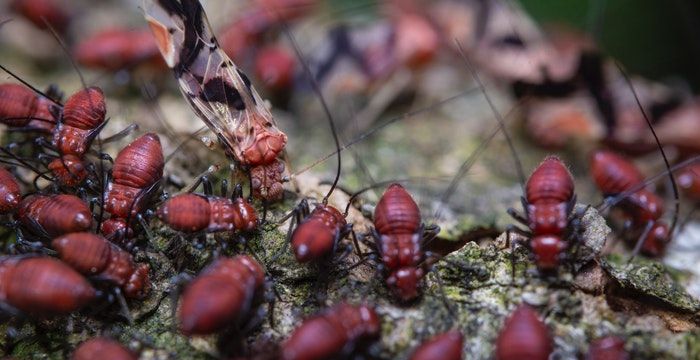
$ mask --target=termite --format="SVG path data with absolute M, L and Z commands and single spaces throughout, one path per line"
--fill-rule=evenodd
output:
M 71 233 L 54 239 L 51 244 L 53 249 L 57 251 L 59 258 L 82 274 L 88 276 L 92 279 L 110 282 L 119 287 L 127 297 L 139 299 L 145 296 L 150 287 L 149 276 L 149 266 L 145 264 L 137 264 L 129 253 L 98 235 L 91 233 L 84 232 L 82 233 Z
M 296 60 L 291 52 L 283 46 L 278 45 L 268 46 L 262 49 L 256 54 L 255 63 L 255 71 L 256 77 L 265 83 L 267 87 L 275 91 L 279 91 L 288 89 L 292 86 L 296 65 Z
M 53 238 L 61 235 L 74 232 L 89 231 L 93 223 L 92 215 L 86 203 L 79 198 L 73 195 L 64 194 L 54 195 L 44 195 L 38 194 L 25 197 L 20 204 L 17 212 L 16 217 L 22 225 L 33 233 L 47 239 Z
M 132 352 L 117 341 L 104 337 L 96 337 L 81 343 L 74 351 L 71 358 L 73 360 L 92 360 L 96 359 L 115 360 L 136 360 L 138 357 Z
M 631 358 L 625 348 L 625 341 L 623 338 L 616 336 L 607 336 L 593 340 L 590 345 L 586 356 L 586 360 L 627 360 Z
M 181 297 L 178 315 L 179 329 L 184 335 L 203 335 L 215 333 L 233 325 L 240 325 L 249 319 L 255 305 L 263 295 L 265 276 L 262 266 L 252 258 L 244 255 L 240 255 L 233 258 L 222 257 L 217 259 L 203 270 L 191 283 L 187 285 Z
M 519 222 L 528 227 L 529 232 L 515 227 L 510 227 L 529 238 L 528 245 L 535 256 L 537 265 L 540 270 L 549 271 L 556 269 L 565 253 L 570 247 L 570 243 L 578 240 L 579 235 L 575 220 L 582 215 L 574 212 L 575 200 L 573 177 L 561 160 L 554 156 L 548 156 L 531 174 L 526 184 L 526 193 L 522 200 L 525 215 L 520 215 L 515 209 L 508 209 L 509 214 Z
M 16 212 L 22 198 L 21 191 L 16 179 L 12 173 L 3 167 L 0 167 L 0 214 L 6 214 Z
M 521 359 L 540 360 L 547 360 L 553 350 L 553 340 L 550 332 L 546 325 L 539 319 L 538 315 L 534 309 L 528 305 L 522 304 L 516 308 L 514 312 L 508 317 L 502 327 L 497 338 L 495 346 L 495 358 L 498 360 L 517 360 Z
M 10 6 L 12 10 L 23 16 L 38 28 L 43 29 L 50 27 L 61 33 L 65 32 L 70 24 L 71 16 L 67 10 L 64 3 L 54 0 L 13 0 Z
M 120 151 L 115 159 L 112 171 L 112 178 L 104 195 L 104 210 L 111 215 L 110 219 L 101 224 L 102 232 L 108 239 L 117 236 L 128 236 L 132 226 L 131 222 L 137 218 L 145 205 L 158 188 L 163 175 L 164 163 L 162 148 L 158 135 L 151 133 L 146 133 L 129 144 Z M 121 230 L 116 233 L 107 231 Z
M 456 330 L 452 330 L 444 333 L 439 334 L 424 342 L 415 350 L 409 359 L 412 360 L 433 360 L 437 359 L 452 360 L 462 360 L 462 351 L 464 339 L 460 331 Z
M 72 50 L 77 62 L 87 67 L 110 71 L 114 71 L 133 68 L 139 65 L 148 63 L 156 65 L 163 62 L 152 35 L 148 29 L 141 29 L 137 30 L 117 28 L 111 28 L 94 34 L 78 43 Z
M 371 305 L 361 305 L 357 306 L 344 303 L 340 303 L 306 320 L 292 332 L 288 339 L 281 346 L 281 360 L 316 360 L 345 357 L 351 354 L 359 348 L 377 339 L 380 335 L 381 323 L 380 318 Z
M 214 132 L 226 151 L 238 164 L 252 172 L 267 175 L 265 179 L 252 184 L 252 192 L 256 197 L 268 200 L 279 200 L 282 195 L 282 184 L 277 181 L 269 181 L 267 173 L 272 174 L 274 179 L 283 177 L 279 175 L 285 164 L 277 158 L 282 155 L 288 138 L 275 124 L 271 113 L 246 76 L 221 49 L 210 27 L 204 10 L 198 0 L 161 0 L 148 2 L 144 6 L 146 19 L 155 37 L 157 45 L 168 66 L 172 68 L 184 97 L 201 120 Z
M 679 174 L 677 180 L 679 186 L 684 192 L 687 197 L 695 201 L 700 200 L 700 163 L 695 163 L 687 166 L 682 169 Z
M 86 305 L 96 297 L 96 291 L 84 277 L 63 263 L 55 259 L 46 257 L 28 257 L 17 256 L 0 258 L 0 301 L 8 306 L 29 314 L 40 316 L 58 315 L 65 314 L 78 310 Z
M 240 185 L 234 190 L 230 198 L 225 197 L 225 188 L 222 192 L 222 196 L 215 196 L 211 194 L 211 185 L 203 178 L 205 194 L 188 193 L 177 195 L 165 201 L 157 210 L 158 217 L 167 225 L 174 230 L 186 233 L 206 232 L 210 233 L 236 230 L 245 232 L 254 230 L 257 226 L 257 212 L 251 204 L 241 196 Z

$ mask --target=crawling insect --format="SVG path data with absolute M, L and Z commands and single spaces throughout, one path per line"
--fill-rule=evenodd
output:
M 80 344 L 75 350 L 72 356 L 72 360 L 91 360 L 98 359 L 121 360 L 136 360 L 138 357 L 133 353 L 117 341 L 103 337 L 95 337 Z
M 80 309 L 95 299 L 97 292 L 84 277 L 63 263 L 55 259 L 46 257 L 14 256 L 0 258 L 0 301 L 8 308 L 13 308 L 25 313 L 42 317 L 46 316 L 67 314 Z
M 581 214 L 574 212 L 576 200 L 572 175 L 560 159 L 554 156 L 548 156 L 543 161 L 533 172 L 526 183 L 526 194 L 522 200 L 525 216 L 520 215 L 513 209 L 508 210 L 509 214 L 515 219 L 530 229 L 530 232 L 514 227 L 510 228 L 530 238 L 528 245 L 532 251 L 539 269 L 545 271 L 555 270 L 572 242 L 578 241 L 579 230 L 577 224 Z
M 46 239 L 50 239 L 68 233 L 86 231 L 90 230 L 93 222 L 92 215 L 86 203 L 79 198 L 73 195 L 64 194 L 54 195 L 42 195 L 38 194 L 25 197 L 20 204 L 16 216 L 17 220 L 27 229 L 32 233 Z
M 233 258 L 221 257 L 205 268 L 185 289 L 181 297 L 178 318 L 180 331 L 185 335 L 208 335 L 222 330 L 232 325 L 240 325 L 250 318 L 255 304 L 263 294 L 265 276 L 264 271 L 260 264 L 249 256 L 240 255 Z
M 149 276 L 149 266 L 145 264 L 137 264 L 129 253 L 98 235 L 91 233 L 84 232 L 80 233 L 71 233 L 54 239 L 51 244 L 53 249 L 56 250 L 60 259 L 82 274 L 97 280 L 107 281 L 119 287 L 127 297 L 139 299 L 145 296 L 150 287 Z
M 120 151 L 115 159 L 112 171 L 112 179 L 107 186 L 107 190 L 104 195 L 104 210 L 111 215 L 110 219 L 101 224 L 101 231 L 104 236 L 109 239 L 116 237 L 127 238 L 132 234 L 132 221 L 139 216 L 144 207 L 159 186 L 163 176 L 164 162 L 162 147 L 158 135 L 151 133 L 146 133 L 129 144 Z
M 421 344 L 414 352 L 411 356 L 409 360 L 432 360 L 436 359 L 453 360 L 461 360 L 462 358 L 463 336 L 459 330 L 453 330 L 440 334 L 439 334 Z
M 281 346 L 281 360 L 309 360 L 337 358 L 349 355 L 368 343 L 377 339 L 380 334 L 380 319 L 372 306 L 366 305 L 355 306 L 344 303 L 340 303 L 306 320 L 292 332 L 290 336 Z
M 73 53 L 78 63 L 88 67 L 109 71 L 115 71 L 133 68 L 142 64 L 163 64 L 158 48 L 149 29 L 136 30 L 117 28 L 111 28 L 94 34 L 83 40 L 74 47 Z
M 549 330 L 545 324 L 540 320 L 535 310 L 528 305 L 522 304 L 516 308 L 514 312 L 510 315 L 503 325 L 496 341 L 495 350 L 497 360 L 517 360 L 521 359 L 542 360 L 547 360 L 553 350 L 553 341 Z
M 15 212 L 19 205 L 22 197 L 20 188 L 14 175 L 9 171 L 3 167 L 0 167 L 0 214 L 6 214 Z

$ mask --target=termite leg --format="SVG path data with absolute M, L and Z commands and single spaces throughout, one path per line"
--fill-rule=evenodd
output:
M 220 193 L 222 197 L 227 197 L 228 191 L 228 181 L 227 179 L 223 179 L 221 182 L 220 187 Z
M 518 222 L 522 224 L 527 226 L 529 222 L 526 218 L 513 208 L 507 208 L 507 213 L 514 219 Z
M 241 184 L 236 184 L 236 186 L 234 187 L 231 195 L 232 199 L 241 198 L 243 197 L 243 189 Z M 222 181 L 222 188 L 224 183 Z

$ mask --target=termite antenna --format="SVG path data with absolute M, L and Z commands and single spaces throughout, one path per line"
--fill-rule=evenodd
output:
M 446 180 L 446 178 L 437 177 L 409 177 L 411 178 L 397 179 L 392 179 L 374 183 L 353 193 L 350 197 L 347 204 L 345 209 L 344 216 L 347 217 L 350 208 L 352 204 L 358 196 L 370 190 L 389 185 L 393 183 L 421 182 L 430 181 L 437 181 Z
M 678 216 L 680 209 L 679 193 L 676 181 L 669 161 L 661 143 L 645 110 L 628 75 L 619 62 L 614 61 L 615 65 L 622 75 L 625 81 L 628 85 L 642 114 L 644 119 L 652 134 L 663 158 L 671 184 L 675 202 L 674 207 L 674 214 L 672 223 L 669 232 L 669 238 L 665 241 L 670 242 L 677 224 Z
M 42 20 L 56 41 L 62 49 L 68 58 L 72 66 L 78 75 L 82 85 L 84 89 L 87 89 L 87 85 L 85 81 L 84 77 L 73 57 L 67 47 L 65 43 L 58 34 L 53 27 L 46 19 L 42 17 Z
M 462 46 L 459 40 L 455 39 L 456 46 L 461 57 L 485 98 L 491 110 L 498 122 L 505 139 L 512 154 L 515 163 L 516 169 L 521 185 L 524 190 L 525 182 L 525 177 L 521 162 L 519 158 L 511 137 L 510 136 L 505 126 L 503 118 L 495 106 L 477 72 L 468 59 L 465 54 Z
M 1 64 L 0 65 L 0 69 L 1 69 L 8 74 L 17 80 L 21 83 L 29 88 L 36 93 L 46 98 L 52 102 L 60 107 L 64 106 L 59 101 L 48 95 L 44 92 L 40 90 L 33 86 L 23 79 L 11 71 Z
M 441 197 L 434 213 L 433 218 L 439 220 L 442 215 L 442 210 L 448 199 L 455 190 L 457 186 L 474 164 L 480 155 L 495 136 L 503 129 L 499 124 L 482 141 L 478 146 L 462 164 L 461 164 L 459 169 L 452 179 L 449 185 Z M 523 98 L 512 107 L 506 115 L 505 118 L 507 118 L 528 98 Z
M 323 205 L 327 204 L 329 197 L 337 186 L 340 177 L 342 165 L 340 143 L 333 117 L 328 106 L 320 88 L 301 52 L 295 39 L 289 30 L 287 25 L 285 22 L 281 22 L 283 31 L 290 41 L 295 53 L 303 67 L 305 74 L 310 82 L 314 91 L 318 96 L 329 123 L 336 147 L 337 159 L 337 168 L 335 178 L 329 190 L 322 200 Z
M 396 122 L 410 118 L 436 109 L 442 106 L 452 102 L 478 90 L 478 88 L 471 88 L 453 95 L 447 98 L 438 101 L 426 107 L 419 109 L 407 112 L 403 114 L 387 120 L 366 132 L 347 142 L 337 150 L 325 156 L 306 166 L 300 170 L 295 172 L 292 176 L 297 176 L 307 171 L 324 162 L 341 151 L 347 149 L 373 135 L 382 129 Z

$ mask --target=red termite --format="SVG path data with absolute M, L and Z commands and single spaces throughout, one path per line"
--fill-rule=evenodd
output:
M 60 33 L 65 32 L 70 24 L 71 16 L 66 10 L 65 4 L 55 0 L 14 0 L 11 4 L 11 9 L 22 15 L 40 29 L 46 29 L 50 26 Z
M 294 230 L 291 236 L 291 243 L 294 255 L 298 262 L 304 263 L 323 259 L 332 254 L 339 241 L 352 231 L 352 224 L 348 224 L 343 214 L 335 208 L 329 205 L 324 203 L 316 205 L 313 211 L 309 211 L 308 203 L 304 200 L 300 203 L 298 215 L 295 217 L 298 225 Z
M 88 67 L 112 71 L 131 68 L 144 63 L 159 64 L 166 68 L 152 34 L 149 29 L 139 29 L 135 30 L 129 29 L 114 28 L 101 31 L 83 40 L 74 47 L 73 53 L 78 63 Z
M 500 332 L 496 341 L 495 350 L 497 360 L 518 360 L 522 359 L 537 360 L 547 360 L 553 350 L 553 340 L 548 328 L 539 318 L 535 310 L 528 305 L 523 304 L 518 307 L 509 317 L 505 322 Z
M 608 336 L 594 340 L 590 345 L 586 359 L 587 360 L 626 360 L 630 359 L 629 355 L 625 349 L 625 341 L 623 338 L 616 336 Z
M 88 175 L 87 167 L 84 161 L 78 156 L 69 154 L 57 157 L 50 162 L 47 167 L 54 175 L 59 183 L 71 187 L 79 185 Z
M 664 222 L 659 220 L 664 213 L 664 202 L 659 196 L 647 189 L 642 188 L 637 191 L 625 197 L 616 206 L 623 210 L 628 219 L 625 224 L 626 230 L 634 230 L 639 237 L 638 229 L 645 229 L 640 238 L 642 242 L 640 252 L 650 256 L 658 256 L 662 254 L 669 236 L 669 228 Z M 605 197 L 613 197 L 629 190 L 643 183 L 643 176 L 633 163 L 624 157 L 611 151 L 599 150 L 592 154 L 590 162 L 591 175 L 594 181 Z M 627 240 L 634 240 L 633 236 Z
M 684 192 L 688 197 L 696 201 L 700 200 L 700 163 L 695 163 L 687 166 L 682 169 L 677 177 L 678 185 Z
M 12 83 L 4 83 L 0 85 L 0 122 L 10 127 L 18 128 L 26 128 L 49 133 L 53 131 L 58 113 L 59 107 L 51 100 L 41 95 L 37 94 L 32 90 L 23 85 Z M 52 93 L 58 91 L 52 87 L 46 93 Z
M 143 298 L 146 294 L 150 287 L 148 275 L 149 269 L 148 264 L 137 264 L 129 253 L 98 235 L 91 233 L 84 232 L 82 233 L 72 233 L 57 238 L 52 241 L 52 248 L 57 251 L 59 258 L 82 274 L 87 275 L 94 279 L 108 281 L 115 284 L 122 289 L 125 295 L 130 298 Z
M 3 167 L 0 167 L 0 214 L 7 214 L 16 211 L 20 203 L 22 195 L 19 185 L 13 174 Z
M 85 278 L 63 263 L 52 258 L 42 257 L 6 257 L 0 259 L 0 301 L 23 312 L 41 316 L 66 314 L 77 310 L 86 305 L 96 297 L 96 291 Z
M 432 226 L 427 229 L 422 225 L 420 210 L 411 196 L 400 184 L 394 183 L 389 186 L 378 202 L 374 212 L 374 234 L 376 251 L 380 256 L 385 269 L 386 284 L 398 298 L 404 301 L 409 301 L 418 297 L 420 284 L 426 272 L 425 265 L 426 256 L 423 245 L 426 240 L 431 239 L 440 231 L 438 227 Z
M 59 195 L 32 195 L 24 198 L 20 204 L 17 214 L 17 218 L 21 224 L 34 233 L 43 237 L 52 238 L 65 234 L 75 232 L 88 231 L 92 224 L 92 215 L 86 203 L 74 195 L 61 194 Z
M 69 97 L 64 106 L 62 120 L 55 129 L 52 142 L 60 154 L 65 155 L 70 154 L 82 157 L 88 149 L 92 141 L 99 132 L 105 123 L 106 107 L 104 95 L 101 89 L 97 87 L 91 87 L 80 90 Z
M 452 360 L 462 360 L 463 335 L 458 330 L 453 330 L 435 336 L 421 344 L 409 358 L 411 360 L 433 360 L 437 359 Z
M 101 231 L 108 239 L 116 233 L 108 233 L 104 230 L 113 229 L 127 229 L 131 227 L 129 222 L 140 213 L 144 202 L 148 200 L 162 179 L 164 166 L 164 159 L 161 144 L 158 135 L 151 133 L 146 133 L 129 144 L 118 153 L 112 169 L 112 179 L 109 183 L 104 196 L 104 210 L 111 214 L 111 218 L 101 225 Z
M 533 172 L 526 183 L 526 192 L 523 202 L 525 216 L 520 215 L 513 208 L 507 211 L 518 221 L 529 228 L 531 232 L 512 227 L 517 231 L 522 233 L 529 238 L 529 246 L 535 256 L 537 265 L 540 270 L 553 270 L 559 265 L 564 252 L 568 247 L 568 240 L 573 239 L 577 234 L 577 230 L 572 228 L 573 211 L 576 201 L 576 197 L 574 193 L 574 184 L 572 176 L 562 161 L 554 156 L 548 156 L 543 161 Z
M 117 360 L 136 360 L 137 356 L 117 341 L 103 337 L 96 337 L 82 343 L 77 347 L 72 356 L 72 360 L 92 360 L 96 359 Z
M 368 305 L 355 306 L 344 303 L 340 303 L 303 322 L 282 345 L 282 350 L 281 360 L 315 360 L 337 358 L 348 355 L 364 343 L 376 340 L 380 336 L 381 323 L 380 319 L 374 308 Z
M 255 209 L 245 199 L 238 197 L 232 199 L 218 196 L 208 196 L 190 193 L 185 193 L 169 199 L 157 210 L 158 217 L 171 228 L 178 231 L 189 233 L 204 231 L 209 232 L 234 231 L 251 231 L 257 227 L 257 217 Z
M 264 82 L 271 90 L 279 91 L 287 89 L 291 86 L 294 79 L 294 73 L 296 65 L 296 60 L 291 52 L 283 46 L 278 45 L 276 46 L 269 46 L 260 50 L 257 55 L 255 61 L 255 71 L 256 77 Z
M 181 298 L 178 318 L 180 331 L 186 335 L 206 335 L 222 330 L 231 325 L 240 324 L 248 318 L 255 303 L 263 294 L 265 275 L 262 266 L 252 258 L 244 255 L 240 255 L 233 258 L 222 257 L 216 260 L 202 271 L 185 289 Z

